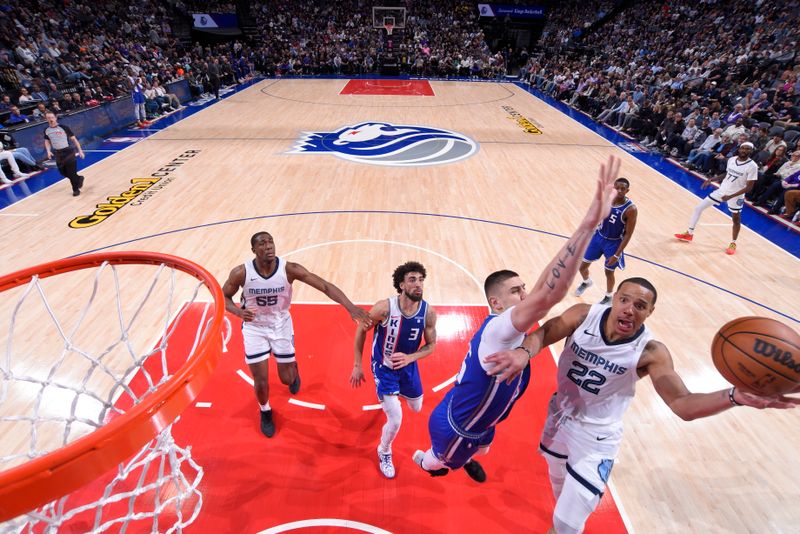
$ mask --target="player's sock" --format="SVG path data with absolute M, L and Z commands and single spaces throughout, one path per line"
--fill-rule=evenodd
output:
M 268 400 L 265 404 L 259 404 L 260 406 L 261 411 L 266 411 L 271 410 L 271 408 Z

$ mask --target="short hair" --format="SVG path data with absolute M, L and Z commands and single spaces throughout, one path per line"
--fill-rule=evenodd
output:
M 404 280 L 406 274 L 413 272 L 419 272 L 423 277 L 427 277 L 426 270 L 421 263 L 414 261 L 409 261 L 395 268 L 392 276 L 393 280 L 393 285 L 398 294 L 402 292 L 400 285 Z
M 621 177 L 620 177 L 615 180 L 615 184 L 617 182 L 621 182 L 625 184 L 626 188 L 629 188 L 630 186 L 630 182 L 627 178 Z
M 497 286 L 506 280 L 513 277 L 520 276 L 516 272 L 509 270 L 501 270 L 491 273 L 486 279 L 484 285 L 484 290 L 486 298 L 488 299 L 489 295 L 495 288 Z
M 269 232 L 263 231 L 261 231 L 254 234 L 253 235 L 250 240 L 251 248 L 255 247 L 256 242 L 260 236 L 265 235 L 270 235 Z
M 652 304 L 655 305 L 657 298 L 657 291 L 653 284 L 646 279 L 641 277 L 632 277 L 621 281 L 617 287 L 618 292 L 623 284 L 630 283 L 635 284 L 640 286 L 650 291 L 653 295 L 653 299 Z

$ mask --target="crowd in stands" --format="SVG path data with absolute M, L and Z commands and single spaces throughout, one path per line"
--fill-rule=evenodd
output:
M 232 2 L 188 0 L 107 1 L 7 0 L 0 10 L 0 124 L 9 129 L 42 119 L 46 110 L 67 113 L 119 98 L 134 98 L 140 125 L 181 105 L 163 86 L 177 79 L 186 78 L 194 96 L 218 94 L 219 86 L 239 82 L 256 72 L 279 76 L 377 73 L 387 57 L 395 59 L 402 72 L 422 76 L 500 77 L 510 72 L 519 58 L 524 60 L 520 75 L 542 90 L 692 169 L 711 176 L 724 170 L 725 159 L 745 140 L 754 143 L 761 174 L 750 200 L 778 214 L 784 207 L 786 193 L 797 187 L 795 153 L 800 132 L 800 85 L 796 51 L 800 29 L 797 24 L 798 0 L 780 3 L 763 0 L 671 0 L 667 2 L 595 0 L 568 0 L 551 6 L 538 51 L 529 56 L 527 50 L 490 50 L 479 22 L 475 3 L 462 0 L 406 0 L 405 28 L 395 28 L 392 37 L 374 27 L 371 1 L 347 0 L 325 3 L 294 0 L 261 0 L 250 4 L 250 14 L 260 34 L 253 41 L 235 40 L 210 46 L 178 40 L 172 30 L 176 21 L 188 21 L 192 12 L 224 12 L 236 9 Z
M 763 0 L 673 0 L 658 3 L 641 0 L 585 33 L 600 7 L 595 1 L 572 13 L 549 19 L 546 32 L 548 46 L 542 54 L 532 56 L 520 74 L 541 90 L 640 141 L 641 145 L 664 154 L 687 168 L 712 177 L 724 172 L 727 158 L 736 154 L 740 143 L 749 142 L 755 146 L 754 158 L 760 167 L 759 181 L 747 198 L 775 215 L 782 214 L 786 197 L 795 197 L 800 183 L 800 152 L 797 146 L 800 135 L 800 69 L 796 52 L 800 36 L 800 28 L 797 24 L 798 2 L 770 2 Z M 796 220 L 800 215 L 793 206 L 781 216 Z

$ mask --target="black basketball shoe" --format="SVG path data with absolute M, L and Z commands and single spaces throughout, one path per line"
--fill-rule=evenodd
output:
M 301 381 L 299 374 L 299 373 L 296 375 L 296 379 L 293 382 L 293 383 L 289 385 L 289 389 L 290 393 L 294 395 L 298 393 L 300 389 Z
M 275 433 L 275 425 L 273 421 L 272 414 L 272 410 L 260 411 L 260 427 L 261 431 L 266 437 L 271 438 Z
M 475 460 L 469 460 L 463 467 L 466 472 L 470 478 L 479 483 L 483 483 L 486 481 L 487 477 L 485 472 L 481 465 Z

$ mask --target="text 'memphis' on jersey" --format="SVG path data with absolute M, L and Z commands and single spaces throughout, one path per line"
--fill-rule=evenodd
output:
M 242 308 L 255 311 L 255 318 L 248 325 L 266 327 L 275 327 L 284 323 L 289 317 L 289 310 L 291 301 L 292 287 L 288 280 L 286 272 L 286 262 L 277 257 L 275 270 L 266 277 L 259 273 L 254 264 L 255 260 L 251 259 L 245 262 L 245 280 L 242 290 Z
M 650 330 L 644 325 L 629 339 L 610 343 L 606 338 L 603 327 L 611 311 L 610 307 L 598 304 L 591 307 L 586 318 L 566 341 L 558 363 L 558 390 L 556 399 L 560 411 L 567 415 L 588 423 L 603 424 L 619 423 L 635 393 L 638 362 L 645 347 L 651 338 Z

